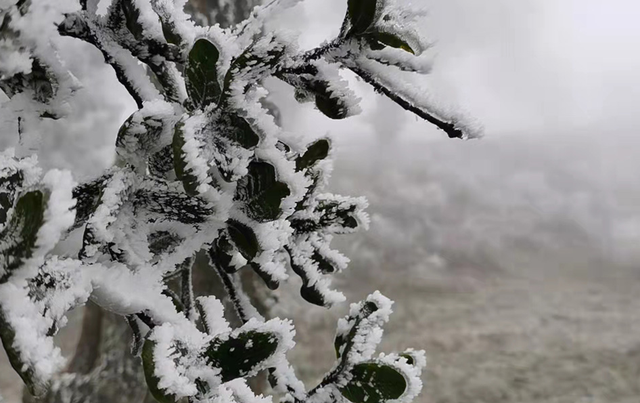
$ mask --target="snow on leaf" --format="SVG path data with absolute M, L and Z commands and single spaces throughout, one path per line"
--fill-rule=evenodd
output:
M 407 387 L 407 383 L 402 373 L 390 366 L 372 362 L 356 364 L 350 371 L 350 379 L 348 383 L 340 388 L 341 394 L 354 403 L 380 403 L 396 399 L 402 396 Z
M 189 53 L 188 60 L 185 68 L 186 78 L 186 88 L 192 103 L 195 108 L 204 109 L 208 106 L 218 101 L 221 94 L 220 86 L 218 82 L 217 69 L 217 65 L 220 53 L 216 46 L 208 40 L 204 38 L 200 38 L 194 44 Z
M 252 161 L 249 165 L 247 175 L 239 180 L 236 191 L 235 199 L 243 204 L 241 208 L 249 217 L 260 222 L 271 221 L 277 219 L 282 213 L 280 206 L 282 199 L 290 195 L 290 191 L 288 187 L 285 183 L 278 181 L 277 174 L 274 166 L 268 163 L 260 161 Z

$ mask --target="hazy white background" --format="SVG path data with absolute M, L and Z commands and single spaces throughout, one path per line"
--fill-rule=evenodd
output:
M 427 349 L 430 364 L 422 402 L 437 403 L 628 403 L 640 401 L 640 247 L 640 192 L 638 184 L 640 144 L 636 129 L 640 126 L 640 3 L 633 0 L 433 0 L 412 2 L 430 10 L 422 28 L 434 41 L 435 72 L 414 81 L 447 103 L 460 106 L 485 126 L 485 139 L 465 142 L 450 140 L 353 80 L 363 98 L 363 115 L 337 123 L 316 114 L 310 105 L 297 106 L 285 86 L 274 85 L 272 89 L 283 105 L 285 127 L 315 137 L 329 133 L 339 146 L 333 189 L 348 194 L 366 194 L 371 201 L 372 225 L 370 232 L 338 241 L 354 262 L 340 281 L 353 301 L 377 287 L 398 301 L 384 349 L 400 349 L 408 346 Z M 40 145 L 32 144 L 47 165 L 72 168 L 80 178 L 94 175 L 110 163 L 117 128 L 134 107 L 109 70 L 100 66 L 99 53 L 69 41 L 62 51 L 73 60 L 90 60 L 71 66 L 87 87 L 77 98 L 76 124 L 70 127 L 61 122 L 48 124 Z M 325 311 L 304 305 L 286 310 L 298 316 L 302 329 L 295 357 L 301 364 L 315 362 L 322 368 L 302 365 L 301 374 L 311 380 L 331 365 L 331 336 L 335 322 Z M 302 31 L 302 47 L 310 47 L 336 34 L 346 7 L 346 0 L 311 0 L 282 17 L 283 22 Z M 0 149 L 16 143 L 15 132 L 0 112 Z M 0 374 L 0 388 L 7 397 L 12 378 Z

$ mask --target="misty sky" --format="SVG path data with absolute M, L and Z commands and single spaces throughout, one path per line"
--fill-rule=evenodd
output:
M 631 135 L 640 120 L 636 108 L 640 103 L 640 27 L 637 23 L 640 16 L 640 3 L 634 0 L 414 0 L 412 4 L 426 7 L 430 14 L 424 21 L 424 28 L 436 45 L 430 53 L 436 57 L 435 70 L 432 76 L 424 79 L 435 92 L 451 102 L 461 106 L 485 125 L 489 136 L 519 133 L 538 133 L 601 132 Z M 346 6 L 344 0 L 307 0 L 305 4 L 310 20 L 303 37 L 308 45 L 336 34 Z

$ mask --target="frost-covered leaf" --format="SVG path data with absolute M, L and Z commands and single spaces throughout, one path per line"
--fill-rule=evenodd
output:
M 334 342 L 334 347 L 338 358 L 342 357 L 345 351 L 349 351 L 354 342 L 354 338 L 357 334 L 360 324 L 365 320 L 373 313 L 377 311 L 378 307 L 374 301 L 367 301 L 363 303 L 362 302 L 360 307 L 351 313 L 346 319 L 347 328 L 341 329 L 337 332 Z
M 143 40 L 143 28 L 138 20 L 140 17 L 140 11 L 137 6 L 135 0 L 121 0 L 118 2 L 120 6 L 125 18 L 127 28 L 133 35 L 137 40 Z
M 223 90 L 223 94 L 230 95 L 234 90 L 233 86 L 237 85 L 239 91 L 243 93 L 251 86 L 256 84 L 274 70 L 285 54 L 285 45 L 272 33 L 268 33 L 258 38 L 246 49 L 237 57 L 233 59 L 224 79 Z
M 95 180 L 76 186 L 73 190 L 73 197 L 76 201 L 76 216 L 74 224 L 72 228 L 77 228 L 84 224 L 96 210 L 100 204 L 102 193 L 106 184 L 111 176 L 111 173 L 108 173 Z
M 35 190 L 22 195 L 17 202 L 13 213 L 11 219 L 0 234 L 0 284 L 6 282 L 14 271 L 20 267 L 24 261 L 32 256 L 33 250 L 36 244 L 38 232 L 44 221 L 44 215 L 46 204 L 45 196 L 42 191 Z
M 185 224 L 200 224 L 204 223 L 215 213 L 215 209 L 208 203 L 200 197 L 186 195 L 171 188 L 162 182 L 158 181 L 150 181 L 139 188 L 133 195 L 132 201 L 135 211 L 141 215 L 143 212 L 159 214 L 163 220 L 179 222 Z
M 176 398 L 159 387 L 160 380 L 155 373 L 156 366 L 154 354 L 156 342 L 150 340 L 146 340 L 141 354 L 143 369 L 149 391 L 156 400 L 161 403 L 175 403 L 177 399 Z
M 258 368 L 275 353 L 278 347 L 278 336 L 274 333 L 255 330 L 232 335 L 226 340 L 215 339 L 204 353 L 207 359 L 209 364 L 222 369 L 220 374 L 223 383 L 237 378 L 245 376 Z
M 213 242 L 209 252 L 210 256 L 218 266 L 220 266 L 226 273 L 235 273 L 239 268 L 232 265 L 233 254 L 237 251 L 226 236 L 222 235 Z M 235 230 L 229 229 L 230 232 Z M 236 239 L 238 239 L 238 235 L 236 235 Z M 239 243 L 243 243 L 241 239 Z
M 362 34 L 374 23 L 378 5 L 377 3 L 382 0 L 348 0 L 348 13 L 352 26 L 352 32 L 356 34 Z
M 317 108 L 330 119 L 342 119 L 360 113 L 359 103 L 360 99 L 350 89 L 347 81 L 340 76 L 338 66 L 322 60 L 315 60 L 300 66 L 295 72 L 286 72 L 278 75 L 278 77 L 294 87 L 296 100 L 303 102 L 314 100 Z
M 228 112 L 221 115 L 214 123 L 216 135 L 217 134 L 234 142 L 247 149 L 250 149 L 258 145 L 260 138 L 245 118 L 242 117 L 233 112 Z
M 227 221 L 227 229 L 229 236 L 244 258 L 250 261 L 257 255 L 260 249 L 260 246 L 255 233 L 252 228 L 236 220 L 230 219 L 232 220 Z
M 407 389 L 407 383 L 403 374 L 395 368 L 391 366 L 374 362 L 356 364 L 349 372 L 351 377 L 349 382 L 340 388 L 341 394 L 353 403 L 381 403 L 386 401 L 400 398 Z
M 327 91 L 321 90 L 317 90 L 315 97 L 315 104 L 319 111 L 323 113 L 326 116 L 332 119 L 337 120 L 343 119 L 349 116 L 348 113 L 348 108 L 344 102 L 340 98 L 331 96 L 333 95 Z
M 45 385 L 40 384 L 35 377 L 33 368 L 30 366 L 25 364 L 21 358 L 19 352 L 15 349 L 14 344 L 16 335 L 13 329 L 8 322 L 7 323 L 1 308 L 0 310 L 0 339 L 4 348 L 10 363 L 12 367 L 21 378 L 32 395 L 40 395 L 44 391 Z
M 295 215 L 290 219 L 292 227 L 299 233 L 307 233 L 322 230 L 334 234 L 350 233 L 361 227 L 367 228 L 369 218 L 365 211 L 364 211 L 368 204 L 366 199 L 342 196 L 330 194 L 315 195 L 315 205 L 313 210 L 313 214 Z
M 161 100 L 145 101 L 142 108 L 132 114 L 121 126 L 116 139 L 116 149 L 119 165 L 128 164 L 134 166 L 143 174 L 146 170 L 148 159 L 171 143 L 171 138 L 176 119 L 173 107 L 170 103 Z
M 313 165 L 317 162 L 326 158 L 330 152 L 331 146 L 329 139 L 320 139 L 310 145 L 309 146 L 304 154 L 296 159 L 296 170 L 299 171 L 307 168 Z
M 9 209 L 11 209 L 15 200 L 16 193 L 23 181 L 23 174 L 17 170 L 10 173 L 8 172 L 6 176 L 0 176 L 0 229 L 4 225 L 8 217 Z
M 393 302 L 377 291 L 367 297 L 367 299 L 358 303 L 351 304 L 349 315 L 339 320 L 334 345 L 337 355 L 343 363 L 355 363 L 370 359 L 375 351 L 377 344 L 381 341 L 382 331 L 382 327 L 389 319 Z
M 404 40 L 399 36 L 392 33 L 382 32 L 376 32 L 371 34 L 371 38 L 376 41 L 384 45 L 389 46 L 395 48 L 401 49 L 412 54 L 416 54 L 408 42 Z
M 283 199 L 291 194 L 288 187 L 285 183 L 278 181 L 275 167 L 267 162 L 257 161 L 252 161 L 248 167 L 248 174 L 238 181 L 235 197 L 236 200 L 242 203 L 242 209 L 248 217 L 259 222 L 271 221 L 277 219 L 282 213 L 280 206 Z
M 194 44 L 190 51 L 187 63 L 185 68 L 186 82 L 186 88 L 193 105 L 197 109 L 203 109 L 219 100 L 221 92 L 217 74 L 217 65 L 220 54 L 216 46 L 211 42 L 204 38 L 200 38 Z
M 189 169 L 188 163 L 186 159 L 186 155 L 183 150 L 186 143 L 183 129 L 184 125 L 181 122 L 176 125 L 172 144 L 173 150 L 173 159 L 176 176 L 183 184 L 185 192 L 189 195 L 193 196 L 198 194 L 198 189 L 199 183 L 198 179 Z
M 265 283 L 269 289 L 274 290 L 278 289 L 280 284 L 278 278 L 275 277 L 273 273 L 263 269 L 263 267 L 257 263 L 253 262 L 249 264 L 251 267 L 259 276 Z

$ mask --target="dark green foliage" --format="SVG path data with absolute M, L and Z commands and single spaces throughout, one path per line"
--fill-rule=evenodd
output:
M 319 161 L 325 159 L 328 155 L 330 151 L 331 147 L 330 141 L 327 139 L 320 139 L 310 145 L 305 153 L 301 156 L 296 159 L 296 170 L 299 171 L 306 169 L 312 166 Z
M 227 221 L 227 229 L 229 236 L 244 258 L 250 261 L 258 254 L 260 247 L 256 235 L 250 227 L 236 220 L 231 219 Z
M 78 185 L 73 190 L 73 197 L 76 201 L 76 214 L 74 224 L 72 228 L 78 228 L 86 222 L 99 206 L 103 190 L 107 182 L 112 175 L 109 173 L 93 181 Z
M 34 371 L 32 367 L 24 363 L 20 357 L 19 352 L 14 347 L 15 333 L 13 329 L 7 321 L 1 306 L 0 307 L 0 339 L 4 348 L 10 363 L 13 368 L 23 381 L 30 393 L 35 396 L 38 396 L 44 393 L 44 386 L 37 384 L 34 375 Z
M 217 135 L 225 138 L 247 149 L 251 149 L 258 145 L 260 138 L 258 134 L 254 130 L 247 120 L 233 112 L 230 112 L 219 116 L 212 125 Z
M 265 283 L 270 290 L 276 290 L 279 286 L 279 281 L 276 279 L 269 273 L 262 269 L 260 265 L 256 263 L 251 263 L 250 265 L 253 270 L 258 274 Z
M 325 299 L 323 294 L 316 288 L 312 286 L 304 285 L 304 283 L 301 287 L 300 292 L 301 297 L 306 301 L 312 304 L 323 307 L 327 306 L 327 302 Z
M 252 161 L 248 167 L 248 174 L 238 181 L 234 200 L 242 202 L 242 209 L 248 217 L 259 222 L 264 222 L 276 220 L 281 215 L 282 211 L 280 207 L 282 200 L 290 194 L 290 190 L 286 184 L 277 180 L 276 171 L 274 166 L 266 162 L 258 161 Z
M 300 294 L 303 299 L 312 304 L 324 307 L 328 307 L 329 305 L 325 298 L 323 293 L 317 288 L 316 284 L 311 284 L 310 281 L 309 275 L 306 270 L 295 262 L 293 258 L 290 258 L 290 264 L 292 269 L 301 279 L 303 283 L 300 290 Z M 321 261 L 332 268 L 328 270 L 327 266 L 323 266 L 326 271 L 332 270 L 335 271 L 335 268 L 316 251 L 313 256 L 317 255 Z M 291 255 L 294 254 L 290 247 L 286 247 L 287 252 Z M 319 265 L 320 267 L 320 261 L 318 261 Z M 319 267 L 321 271 L 323 269 Z
M 174 145 L 170 144 L 163 148 L 159 151 L 150 156 L 148 163 L 148 168 L 151 175 L 157 177 L 161 178 L 165 178 L 170 171 L 171 173 L 174 169 L 173 146 Z
M 404 377 L 401 373 L 391 366 L 377 363 L 361 363 L 354 366 L 350 372 L 352 378 L 346 385 L 340 388 L 341 394 L 354 403 L 380 403 L 390 400 L 399 398 L 405 391 L 407 387 L 407 383 Z
M 362 321 L 378 310 L 376 304 L 370 301 L 366 301 L 363 306 L 355 317 L 352 316 L 347 319 L 352 324 L 348 333 L 337 333 L 334 343 L 334 347 L 338 358 L 346 359 L 346 355 L 351 349 L 353 345 L 355 336 Z
M 160 19 L 161 21 L 162 31 L 167 43 L 178 45 L 182 42 L 182 38 L 180 36 L 171 25 L 171 24 L 161 17 Z
M 119 4 L 124 15 L 125 19 L 126 27 L 137 40 L 143 40 L 143 29 L 142 25 L 137 21 L 140 16 L 140 12 L 136 6 L 134 0 L 120 0 Z
M 13 271 L 19 268 L 25 260 L 31 257 L 36 243 L 38 231 L 43 224 L 46 205 L 44 194 L 40 191 L 32 191 L 23 195 L 16 204 L 14 212 L 9 222 L 0 234 L 0 261 L 3 271 L 0 271 L 0 284 L 6 282 L 11 275 Z
M 199 38 L 194 44 L 189 53 L 188 60 L 185 69 L 185 79 L 187 92 L 195 109 L 203 109 L 219 100 L 221 94 L 221 90 L 218 81 L 216 66 L 220 55 L 216 46 L 207 39 Z
M 314 261 L 318 263 L 318 267 L 319 271 L 323 274 L 329 274 L 334 273 L 337 271 L 333 263 L 328 259 L 324 256 L 317 250 L 315 250 L 311 257 Z
M 147 339 L 144 344 L 141 355 L 145 377 L 149 391 L 154 398 L 160 403 L 175 403 L 176 401 L 174 396 L 165 394 L 158 386 L 159 380 L 155 375 L 155 365 L 154 356 L 155 342 Z
M 376 41 L 384 45 L 404 50 L 412 54 L 415 54 L 415 52 L 407 42 L 401 38 L 393 34 L 384 32 L 377 32 L 371 34 L 371 38 Z
M 0 177 L 0 225 L 2 225 L 6 222 L 9 209 L 12 208 L 17 190 L 21 185 L 23 181 L 23 175 L 21 171 L 17 171 L 6 177 Z
M 174 251 L 176 247 L 183 240 L 178 236 L 168 231 L 157 231 L 150 234 L 148 238 L 148 246 L 149 250 L 152 254 L 156 256 L 165 253 L 170 253 Z
M 256 81 L 262 79 L 263 75 L 277 66 L 284 54 L 284 48 L 273 40 L 266 54 L 257 54 L 252 44 L 239 56 L 231 61 L 231 65 L 224 78 L 223 91 L 223 96 L 229 92 L 231 84 L 236 76 L 240 74 L 248 74 L 253 75 L 252 79 Z
M 352 26 L 352 32 L 355 34 L 363 34 L 374 22 L 377 9 L 377 2 L 380 0 L 348 0 L 348 13 Z
M 147 157 L 151 150 L 157 147 L 159 141 L 163 130 L 163 122 L 150 116 L 144 117 L 141 122 L 137 122 L 136 115 L 140 112 L 134 112 L 123 124 L 120 128 L 116 140 L 117 151 L 127 148 L 128 143 L 132 141 L 131 136 L 135 139 L 135 148 L 136 157 Z M 136 163 L 139 161 L 131 161 L 131 163 Z
M 231 273 L 237 271 L 237 268 L 231 266 L 232 255 L 235 249 L 226 236 L 222 235 L 217 238 L 213 243 L 209 251 L 212 260 L 226 272 Z
M 155 186 L 136 191 L 133 198 L 133 204 L 134 208 L 137 213 L 150 212 L 161 215 L 163 220 L 179 222 L 185 224 L 200 224 L 205 223 L 210 216 L 214 214 L 215 210 L 206 202 L 201 198 L 194 196 L 189 196 L 179 192 L 165 188 L 163 183 L 159 182 Z
M 348 115 L 348 109 L 341 98 L 337 97 L 333 97 L 331 93 L 326 89 L 323 91 L 317 91 L 315 98 L 315 103 L 318 110 L 331 119 L 338 120 L 346 118 Z
M 173 150 L 173 156 L 174 168 L 177 178 L 182 181 L 186 193 L 191 196 L 194 196 L 198 194 L 197 188 L 199 187 L 198 179 L 186 169 L 187 164 L 184 158 L 183 145 L 184 147 L 185 142 L 183 130 L 183 123 L 180 122 L 176 125 L 172 144 Z
M 412 365 L 415 363 L 415 359 L 411 354 L 407 353 L 402 353 L 404 354 L 400 354 L 400 357 L 402 357 L 406 359 L 408 364 L 411 365 Z
M 204 353 L 209 364 L 222 369 L 221 373 L 222 381 L 225 382 L 244 376 L 252 372 L 260 369 L 265 360 L 269 359 L 276 351 L 278 346 L 278 338 L 274 333 L 258 331 L 256 330 L 244 332 L 234 336 L 230 336 L 227 340 L 222 340 L 218 339 L 214 340 Z

